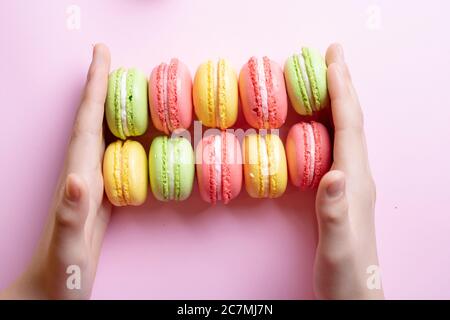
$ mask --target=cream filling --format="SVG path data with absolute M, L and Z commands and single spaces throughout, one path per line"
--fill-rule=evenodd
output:
M 263 180 L 263 188 L 264 192 L 263 197 L 268 197 L 269 193 L 269 186 L 270 188 L 269 182 L 270 174 L 269 169 L 269 165 L 268 152 L 266 144 L 266 140 L 264 136 L 260 136 L 260 158 L 261 172 Z
M 174 198 L 174 148 L 173 144 L 168 138 L 167 145 L 167 174 L 168 176 L 169 194 L 168 196 L 170 201 Z
M 305 85 L 308 97 L 309 102 L 311 106 L 312 110 L 315 110 L 315 102 L 313 98 L 311 86 L 307 72 L 306 67 L 306 63 L 303 54 L 298 54 L 298 60 L 300 65 L 300 69 Z
M 265 123 L 267 122 L 269 117 L 268 106 L 268 93 L 266 84 L 266 80 L 264 66 L 264 62 L 263 58 L 258 58 L 257 61 L 258 84 L 258 88 L 261 96 L 262 106 L 263 122 Z
M 312 183 L 314 178 L 315 158 L 315 140 L 314 135 L 313 128 L 311 124 L 307 124 L 306 126 L 307 130 L 307 136 L 308 142 L 310 146 L 310 164 L 308 170 L 309 174 L 307 184 L 309 187 Z
M 215 155 L 214 164 L 216 184 L 216 199 L 221 201 L 222 197 L 222 156 L 221 139 L 221 135 L 217 135 L 215 136 L 214 145 L 214 151 Z
M 163 69 L 163 104 L 164 116 L 167 128 L 171 131 L 172 131 L 172 129 L 169 112 L 168 97 L 168 72 L 169 66 L 165 65 Z
M 127 96 L 127 89 L 126 85 L 127 75 L 127 71 L 124 71 L 121 76 L 120 90 L 121 104 L 121 120 L 123 132 L 125 136 L 130 136 L 129 132 L 127 120 L 127 112 L 126 108 Z

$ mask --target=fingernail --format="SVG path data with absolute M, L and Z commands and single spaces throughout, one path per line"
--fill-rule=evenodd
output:
M 341 196 L 344 192 L 345 185 L 345 181 L 344 177 L 339 177 L 341 178 L 337 179 L 330 184 L 327 188 L 327 194 L 328 196 L 333 198 Z
M 68 176 L 66 181 L 65 190 L 65 195 L 68 200 L 72 202 L 78 202 L 81 196 L 81 191 L 79 187 L 76 182 L 75 182 L 71 176 Z
M 337 47 L 338 56 L 339 60 L 340 63 L 344 63 L 345 61 L 344 51 L 342 45 L 338 44 Z

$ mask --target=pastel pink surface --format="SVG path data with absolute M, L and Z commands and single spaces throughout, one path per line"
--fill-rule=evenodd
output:
M 177 59 L 176 82 L 170 81 L 167 83 L 167 87 L 171 87 L 169 95 L 173 95 L 168 99 L 175 99 L 176 103 L 169 112 L 175 114 L 179 122 L 178 127 L 172 129 L 188 129 L 192 123 L 192 79 L 189 70 L 184 63 Z M 151 118 L 156 129 L 169 135 L 170 131 L 165 121 L 161 121 L 158 111 L 159 104 L 158 99 L 158 91 L 157 87 L 158 85 L 157 74 L 159 65 L 152 70 L 149 81 L 149 105 Z M 164 85 L 161 79 L 159 85 Z M 168 104 L 166 108 L 171 108 Z
M 229 191 L 231 194 L 230 201 L 240 194 L 242 183 L 242 157 L 240 144 L 237 138 L 232 133 L 225 132 L 226 146 L 222 145 L 222 156 L 226 155 L 224 160 L 229 170 L 227 177 L 229 184 Z M 210 190 L 210 184 L 213 183 L 217 184 L 215 176 L 211 176 L 210 169 L 215 166 L 215 162 L 210 161 L 210 155 L 214 147 L 211 143 L 210 137 L 206 136 L 201 140 L 196 149 L 196 168 L 199 191 L 204 201 L 211 203 Z M 222 187 L 225 185 L 223 179 L 221 182 Z M 217 202 L 223 202 L 223 199 Z
M 253 55 L 267 55 L 280 65 L 303 45 L 318 48 L 323 54 L 330 42 L 341 41 L 362 104 L 371 167 L 377 186 L 376 229 L 383 284 L 387 298 L 450 298 L 450 203 L 448 193 L 450 153 L 449 137 L 450 101 L 448 86 L 450 43 L 443 40 L 442 31 L 450 29 L 450 2 L 443 0 L 431 0 L 426 3 L 406 0 L 348 1 L 273 1 L 127 0 L 38 0 L 0 1 L 0 38 L 4 44 L 0 53 L 0 68 L 6 76 L 1 78 L 2 124 L 0 128 L 2 182 L 0 186 L 0 288 L 7 286 L 24 270 L 36 246 L 46 220 L 54 189 L 64 158 L 76 110 L 80 100 L 93 44 L 100 41 L 108 44 L 112 53 L 112 69 L 122 66 L 135 66 L 150 74 L 152 66 L 176 56 L 184 61 L 192 73 L 201 62 L 211 57 L 227 57 L 237 70 Z M 285 194 L 280 199 L 255 201 L 243 192 L 226 206 L 221 204 L 212 207 L 202 200 L 195 182 L 192 195 L 186 202 L 165 204 L 156 201 L 151 194 L 143 207 L 114 209 L 102 250 L 92 298 L 237 298 L 257 299 L 278 298 L 312 298 L 313 263 L 317 237 L 313 191 L 301 192 L 290 184 Z M 300 117 L 289 109 L 286 125 L 281 128 L 283 142 L 290 126 L 300 121 Z M 80 27 L 70 18 L 79 11 Z M 233 23 L 219 23 L 224 17 L 233 17 Z M 259 14 L 247 14 L 257 8 Z M 245 120 L 239 119 L 240 126 L 245 126 Z
M 255 90 L 252 82 L 250 73 L 249 62 L 247 62 L 242 68 L 239 77 L 239 92 L 242 104 L 242 110 L 246 120 L 251 127 L 258 128 L 264 128 L 259 124 L 261 118 L 255 110 L 257 107 L 255 95 Z M 274 61 L 270 60 L 270 66 L 272 82 L 272 87 L 270 91 L 271 94 L 269 99 L 273 98 L 276 106 L 275 109 L 276 116 L 274 122 L 270 123 L 270 128 L 278 128 L 285 123 L 287 112 L 287 107 L 288 107 L 284 76 L 281 67 Z
M 307 152 L 311 153 L 311 148 L 306 149 L 305 140 L 305 132 L 301 122 L 293 125 L 289 131 L 286 141 L 286 150 L 288 165 L 290 179 L 293 185 L 301 188 L 303 179 L 305 179 L 305 165 L 306 167 L 305 153 Z M 321 180 L 319 179 L 329 170 L 331 163 L 331 153 L 332 153 L 329 134 L 326 127 L 320 123 L 314 122 L 313 126 L 313 130 L 318 132 L 319 139 L 314 141 L 316 144 L 315 149 L 320 151 L 314 156 L 320 160 L 319 166 L 315 168 L 315 177 L 311 179 Z M 317 187 L 316 183 L 313 187 Z

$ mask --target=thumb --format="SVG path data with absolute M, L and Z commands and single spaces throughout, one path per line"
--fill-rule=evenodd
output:
M 48 260 L 46 266 L 47 269 L 45 282 L 47 287 L 47 292 L 51 298 L 63 297 L 72 298 L 80 298 L 84 291 L 80 290 L 70 290 L 68 282 L 72 279 L 71 274 L 77 277 L 78 289 L 84 288 L 85 269 L 87 261 L 87 257 L 84 228 L 89 209 L 89 196 L 87 186 L 82 178 L 75 174 L 69 174 L 66 179 L 61 199 L 56 209 L 55 216 L 53 233 L 49 249 Z M 74 267 L 78 269 L 69 269 Z
M 332 170 L 323 177 L 319 185 L 316 200 L 316 212 L 319 230 L 319 245 L 320 249 L 331 254 L 341 252 L 346 246 L 351 233 L 350 223 L 348 213 L 348 204 L 345 192 L 345 176 L 342 171 Z
M 84 234 L 84 227 L 89 208 L 89 197 L 87 187 L 83 180 L 76 174 L 71 173 L 67 176 L 61 201 L 56 210 L 54 234 L 55 240 L 58 242 L 71 242 L 76 240 Z

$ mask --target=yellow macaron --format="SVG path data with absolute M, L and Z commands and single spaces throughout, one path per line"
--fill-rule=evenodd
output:
M 193 89 L 193 99 L 195 112 L 198 118 L 205 126 L 210 127 L 224 129 L 231 127 L 236 121 L 238 113 L 238 91 L 237 74 L 226 59 L 219 59 L 217 63 L 210 60 L 200 65 L 195 75 Z
M 282 142 L 278 135 L 272 134 L 261 135 L 259 134 L 252 134 L 245 136 L 243 144 L 244 162 L 244 173 L 246 190 L 251 197 L 256 198 L 275 198 L 279 197 L 285 192 L 287 184 L 287 167 L 285 150 Z
M 147 198 L 148 190 L 148 179 L 147 156 L 143 147 L 139 142 L 131 140 L 123 141 L 119 140 L 110 144 L 107 148 L 104 154 L 103 165 L 103 170 L 104 186 L 106 194 L 111 203 L 116 206 L 120 206 L 131 205 L 135 206 L 143 204 Z

